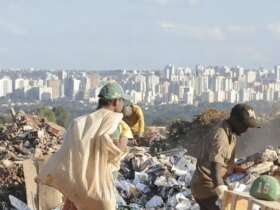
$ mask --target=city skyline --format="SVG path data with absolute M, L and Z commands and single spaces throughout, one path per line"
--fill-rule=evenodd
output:
M 115 81 L 119 82 L 133 103 L 140 103 L 148 105 L 159 104 L 176 104 L 197 105 L 203 103 L 225 103 L 223 102 L 233 103 L 255 101 L 267 101 L 271 102 L 280 100 L 280 65 L 275 66 L 273 70 L 263 69 L 259 70 L 245 69 L 241 66 L 237 67 L 229 67 L 225 66 L 221 67 L 197 66 L 194 70 L 189 67 L 179 67 L 169 64 L 163 70 L 157 71 L 130 71 L 124 70 L 103 72 L 103 73 L 79 71 L 66 72 L 62 70 L 58 71 L 27 71 L 23 72 L 19 71 L 13 72 L 8 71 L 0 73 L 0 99 L 11 99 L 16 101 L 33 100 L 45 101 L 70 100 L 83 101 L 89 103 L 97 103 L 99 91 L 105 83 Z
M 46 69 L 83 69 L 106 70 L 118 68 L 123 69 L 160 69 L 167 63 L 172 63 L 178 66 L 188 64 L 192 66 L 197 64 L 227 66 L 240 65 L 248 68 L 261 67 L 271 68 L 278 63 L 278 50 L 280 46 L 280 17 L 279 12 L 280 2 L 275 0 L 268 2 L 250 0 L 246 1 L 237 0 L 233 2 L 214 0 L 210 1 L 202 0 L 144 0 L 130 1 L 126 0 L 114 1 L 94 1 L 86 0 L 82 2 L 64 0 L 36 1 L 10 0 L 12 1 L 0 1 L 0 38 L 1 42 L 0 51 L 0 68 L 28 68 L 32 67 Z

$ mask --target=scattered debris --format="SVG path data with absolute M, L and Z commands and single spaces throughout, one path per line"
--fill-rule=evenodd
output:
M 120 199 L 123 206 L 118 209 L 155 209 L 198 210 L 199 206 L 194 200 L 191 193 L 190 186 L 191 178 L 195 170 L 196 160 L 196 150 L 198 139 L 202 138 L 213 124 L 227 117 L 227 113 L 220 111 L 211 109 L 195 117 L 194 122 L 178 121 L 174 122 L 168 129 L 168 133 L 166 133 L 166 129 L 154 127 L 149 129 L 143 139 L 141 147 L 132 147 L 130 151 L 122 162 L 118 176 L 115 182 L 116 187 L 120 195 Z M 12 195 L 19 199 L 10 196 L 11 201 L 21 201 L 26 202 L 25 187 L 22 162 L 27 159 L 42 159 L 58 150 L 62 142 L 64 132 L 64 128 L 33 115 L 26 114 L 22 112 L 18 113 L 11 111 L 14 121 L 13 123 L 5 125 L 0 128 L 0 195 L 1 205 L 8 209 L 11 203 L 9 201 L 9 195 Z M 232 189 L 238 192 L 249 192 L 252 183 L 261 175 L 265 174 L 272 175 L 280 181 L 280 149 L 275 149 L 268 146 L 265 150 L 236 161 L 236 171 L 228 177 L 226 181 Z M 188 147 L 185 146 L 188 140 Z M 187 150 L 182 149 L 183 146 Z
M 11 194 L 17 197 L 24 202 L 26 201 L 24 177 L 22 164 L 25 159 L 40 159 L 57 151 L 62 142 L 65 130 L 64 128 L 53 123 L 48 122 L 35 115 L 26 114 L 22 112 L 16 113 L 12 109 L 11 111 L 12 117 L 14 121 L 10 124 L 5 124 L 5 128 L 1 129 L 0 136 L 0 200 L 9 203 L 8 195 Z
M 123 161 L 121 166 L 120 173 L 116 182 L 116 187 L 128 206 L 138 204 L 136 205 L 140 208 L 149 209 L 153 208 L 170 209 L 192 209 L 197 206 L 191 195 L 190 184 L 191 178 L 195 170 L 196 159 L 190 156 L 186 155 L 186 151 L 177 152 L 167 155 L 163 154 L 156 156 L 152 156 L 149 152 L 149 148 L 136 147 L 131 148 L 130 152 Z

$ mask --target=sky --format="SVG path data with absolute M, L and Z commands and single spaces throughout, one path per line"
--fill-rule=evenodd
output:
M 240 65 L 248 68 L 263 67 L 271 68 L 276 64 L 280 63 L 280 0 L 126 0 L 8 0 L 0 0 L 0 68 L 53 68 L 103 70 L 124 68 L 129 69 L 162 69 L 169 63 L 179 66 L 193 66 L 197 64 L 208 65 Z

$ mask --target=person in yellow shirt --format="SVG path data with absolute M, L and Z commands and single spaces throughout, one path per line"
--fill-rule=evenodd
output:
M 131 130 L 133 134 L 134 138 L 138 139 L 142 137 L 143 137 L 144 133 L 145 122 L 144 121 L 144 114 L 140 106 L 133 104 L 130 101 L 126 100 L 125 101 L 125 105 L 123 111 L 124 117 L 123 119 L 131 129 Z
M 121 121 L 117 129 L 111 136 L 111 137 L 116 145 L 121 149 L 124 150 L 126 146 L 127 140 L 132 139 L 133 139 L 133 135 L 131 130 L 129 126 L 123 121 Z

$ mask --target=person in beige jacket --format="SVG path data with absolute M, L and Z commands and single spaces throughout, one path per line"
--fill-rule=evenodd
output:
M 37 178 L 37 181 L 55 188 L 59 190 L 67 199 L 66 205 L 70 206 L 79 210 L 116 210 L 116 190 L 113 181 L 113 172 L 118 170 L 120 165 L 120 161 L 125 154 L 127 138 L 119 129 L 123 116 L 121 112 L 123 108 L 124 92 L 121 86 L 115 83 L 109 83 L 102 88 L 99 95 L 99 108 L 94 112 L 77 118 L 72 122 L 65 135 L 63 143 L 59 151 L 52 156 Z

